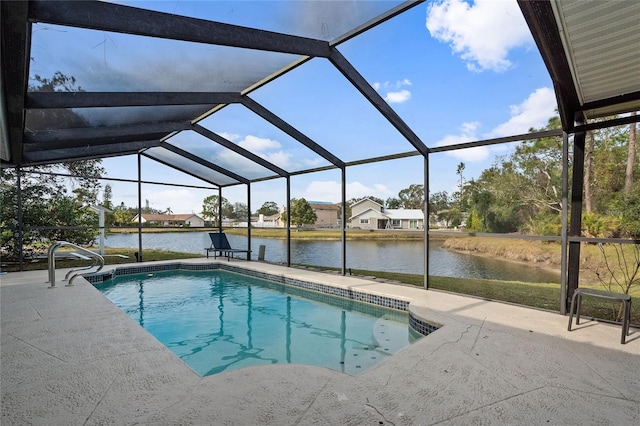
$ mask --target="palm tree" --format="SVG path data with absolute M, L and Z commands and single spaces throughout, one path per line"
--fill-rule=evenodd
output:
M 462 191 L 463 183 L 463 176 L 462 172 L 463 172 L 465 168 L 465 163 L 461 161 L 457 167 L 456 174 L 460 176 L 460 179 L 459 190 Z

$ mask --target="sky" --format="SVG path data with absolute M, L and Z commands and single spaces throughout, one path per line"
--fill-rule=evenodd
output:
M 434 0 L 422 4 L 338 46 L 339 50 L 429 148 L 529 132 L 530 128 L 542 128 L 555 113 L 556 102 L 550 78 L 515 0 Z M 34 25 L 31 74 L 49 75 L 58 70 L 73 76 L 85 90 L 196 90 L 231 90 L 256 76 L 256 63 L 273 72 L 296 57 L 289 55 L 245 51 L 232 68 L 219 66 L 230 53 L 226 48 L 178 45 L 178 56 L 168 54 L 175 47 L 170 40 L 157 43 L 130 36 L 97 32 L 78 34 L 52 26 Z M 411 151 L 416 149 L 385 120 L 327 60 L 315 58 L 248 95 L 345 162 Z M 331 38 L 342 32 L 342 22 L 329 14 L 331 2 L 187 2 L 168 1 L 162 2 L 120 2 L 185 15 L 280 31 L 293 26 L 302 35 Z M 302 170 L 326 165 L 330 163 L 239 105 L 228 106 L 199 124 L 287 170 Z M 423 182 L 424 162 L 421 156 L 346 168 L 347 199 L 371 195 L 384 199 L 397 196 L 402 189 Z M 466 181 L 474 178 L 513 148 L 513 143 L 434 154 L 429 157 L 430 192 L 456 192 L 461 178 L 455 172 L 461 161 L 465 165 L 462 178 Z M 217 189 L 205 190 L 144 184 L 142 188 L 142 201 L 157 209 L 200 214 L 204 197 L 218 194 Z M 310 201 L 341 202 L 341 174 L 339 169 L 291 177 L 291 197 Z M 183 132 L 170 142 L 188 151 L 206 156 L 213 164 L 231 165 L 251 177 L 263 176 L 265 171 L 248 166 L 232 152 L 221 149 L 195 132 Z M 270 200 L 284 206 L 287 188 L 284 178 L 251 184 L 251 200 L 247 199 L 246 185 L 223 188 L 222 196 L 230 201 L 248 204 L 253 212 Z M 142 180 L 205 186 L 209 185 L 143 156 L 141 170 Z M 137 156 L 103 159 L 109 178 L 138 179 Z M 137 184 L 112 182 L 113 203 L 137 207 Z M 65 37 L 81 40 L 59 53 L 49 43 Z M 362 2 L 357 6 L 376 13 L 395 3 Z M 53 64 L 54 54 L 63 57 L 68 59 Z M 130 109 L 123 117 L 132 117 L 136 112 Z M 314 22 L 304 21 L 314 15 Z

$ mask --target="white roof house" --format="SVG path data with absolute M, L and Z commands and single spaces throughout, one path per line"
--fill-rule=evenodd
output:
M 380 204 L 367 198 L 355 203 L 351 206 L 352 212 L 350 219 L 350 228 L 373 229 L 423 229 L 424 225 L 424 213 L 419 209 L 386 209 Z
M 141 222 L 151 224 L 157 226 L 169 227 L 176 226 L 203 227 L 205 226 L 204 219 L 194 214 L 146 214 L 142 214 Z M 132 222 L 137 223 L 138 221 L 138 214 L 133 218 Z

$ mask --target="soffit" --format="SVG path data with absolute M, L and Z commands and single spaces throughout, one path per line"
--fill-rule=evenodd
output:
M 618 1 L 595 0 L 591 1 L 563 0 L 551 2 L 564 50 L 571 72 L 580 107 L 588 118 L 640 110 L 640 54 L 640 2 L 628 0 Z

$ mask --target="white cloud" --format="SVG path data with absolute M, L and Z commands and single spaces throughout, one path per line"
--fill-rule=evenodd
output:
M 518 47 L 529 46 L 532 42 L 532 38 L 522 15 L 515 1 L 476 0 L 471 3 L 461 0 L 439 0 L 429 5 L 427 12 L 426 27 L 434 38 L 450 45 L 454 53 L 459 55 L 466 62 L 468 70 L 477 71 L 491 70 L 499 72 L 509 69 L 513 64 L 507 57 L 510 50 Z
M 341 202 L 341 183 L 337 181 L 312 181 L 307 186 L 303 192 L 303 197 L 308 201 L 323 201 L 337 203 Z M 392 191 L 383 184 L 374 184 L 370 187 L 359 182 L 352 182 L 346 184 L 346 195 L 347 199 L 355 198 L 372 195 L 383 199 L 395 195 Z
M 338 203 L 341 198 L 341 185 L 336 181 L 312 181 L 307 186 L 303 192 L 303 197 L 308 201 L 322 201 Z
M 222 132 L 218 132 L 219 135 L 237 144 L 243 148 L 282 168 L 286 169 L 291 166 L 291 154 L 280 149 L 282 146 L 280 142 L 271 139 L 258 137 L 253 135 L 247 135 L 242 140 L 240 135 Z M 245 162 L 248 167 L 247 171 L 254 169 L 253 162 L 234 152 L 228 152 L 224 151 L 218 154 L 218 159 L 225 162 L 227 164 L 232 163 Z
M 554 115 L 557 105 L 554 92 L 550 88 L 544 87 L 536 90 L 523 102 L 519 105 L 514 105 L 510 106 L 511 114 L 511 118 L 506 122 L 498 126 L 484 137 L 490 138 L 506 136 L 526 133 L 532 128 L 539 128 L 544 127 L 547 123 L 549 118 Z
M 527 97 L 520 105 L 510 105 L 511 119 L 497 126 L 489 132 L 478 138 L 477 131 L 481 125 L 477 122 L 471 122 L 463 123 L 459 134 L 446 136 L 434 145 L 439 146 L 447 146 L 484 139 L 488 139 L 526 133 L 532 128 L 540 128 L 545 126 L 550 118 L 555 114 L 556 104 L 555 93 L 549 88 L 544 87 L 536 90 Z M 470 162 L 485 160 L 491 152 L 505 151 L 505 144 L 492 146 L 476 147 L 462 150 L 448 151 L 448 155 Z
M 173 214 L 187 214 L 192 213 L 199 214 L 202 209 L 202 199 L 199 195 L 187 189 L 169 189 L 171 190 L 152 191 L 146 192 L 142 194 L 143 201 L 148 199 L 152 208 L 165 211 L 167 208 L 171 208 Z
M 279 151 L 271 153 L 258 153 L 258 155 L 262 157 L 266 160 L 284 169 L 288 169 L 291 164 L 291 154 L 283 151 Z
M 403 87 L 412 85 L 411 81 L 406 78 L 392 83 L 388 81 L 384 82 L 374 82 L 372 86 L 379 92 L 386 92 L 383 96 L 386 102 L 393 103 L 403 103 L 407 101 L 411 98 L 411 92 L 406 89 L 402 89 Z
M 217 132 L 217 134 L 226 139 L 230 141 L 235 142 L 239 139 L 240 139 L 240 135 L 223 132 Z
M 213 157 L 211 161 L 215 164 L 239 174 L 243 175 L 254 172 L 259 168 L 254 162 L 233 151 L 225 149 L 216 153 Z
M 478 162 L 483 161 L 489 157 L 490 151 L 488 147 L 474 147 L 448 152 L 447 154 L 451 156 L 467 162 Z
M 459 135 L 448 135 L 446 136 L 435 144 L 437 146 L 449 146 L 478 140 L 476 132 L 479 126 L 479 122 L 465 122 L 461 127 Z M 489 147 L 475 147 L 472 148 L 456 150 L 447 152 L 447 155 L 469 162 L 482 161 L 486 159 L 489 155 Z
M 388 92 L 385 97 L 384 100 L 390 103 L 401 103 L 405 102 L 410 99 L 411 95 L 411 92 L 407 90 L 400 90 L 402 91 L 394 92 Z
M 325 159 L 317 157 L 319 158 L 310 158 L 302 159 L 301 164 L 306 168 L 310 168 L 319 167 L 327 163 Z
M 281 144 L 277 141 L 266 138 L 261 138 L 256 136 L 248 135 L 241 141 L 237 144 L 246 149 L 255 153 L 280 148 Z
M 392 196 L 396 196 L 397 194 L 390 190 L 385 184 L 375 183 L 371 186 L 364 185 L 360 182 L 356 181 L 347 184 L 346 193 L 346 199 L 358 198 L 371 195 L 375 196 L 379 198 L 385 199 Z

